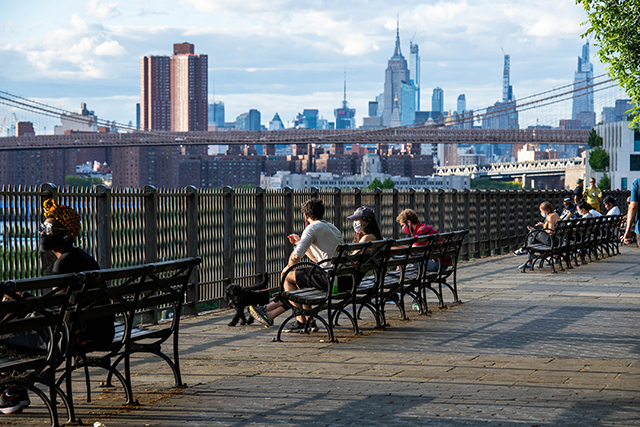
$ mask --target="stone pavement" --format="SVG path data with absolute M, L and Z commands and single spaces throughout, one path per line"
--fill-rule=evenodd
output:
M 166 388 L 173 382 L 168 369 L 152 357 L 134 359 L 134 393 L 142 405 L 124 408 L 122 390 L 95 390 L 94 402 L 88 405 L 78 393 L 78 413 L 86 425 L 99 421 L 107 427 L 136 426 L 352 426 L 385 425 L 478 426 L 640 426 L 640 250 L 624 246 L 621 255 L 580 266 L 568 272 L 552 274 L 549 267 L 524 274 L 515 268 L 523 259 L 508 255 L 460 263 L 459 286 L 463 303 L 442 311 L 433 306 L 433 314 L 425 318 L 410 310 L 411 321 L 399 321 L 396 309 L 390 309 L 390 327 L 383 331 L 374 331 L 372 322 L 365 323 L 364 334 L 355 338 L 346 327 L 339 329 L 337 345 L 321 341 L 327 337 L 322 331 L 309 335 L 285 335 L 282 343 L 270 342 L 277 329 L 264 329 L 258 325 L 227 327 L 231 312 L 221 311 L 184 320 L 181 330 L 182 371 L 189 388 L 178 390 Z M 18 416 L 1 416 L 2 425 L 46 425 L 46 412 L 37 403 Z

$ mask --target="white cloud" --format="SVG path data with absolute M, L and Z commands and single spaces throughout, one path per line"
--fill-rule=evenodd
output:
M 121 14 L 117 7 L 119 6 L 117 2 L 99 5 L 99 0 L 89 0 L 86 5 L 86 9 L 89 14 L 96 17 L 104 19 L 113 18 L 120 16 Z
M 115 40 L 109 40 L 111 41 L 106 41 L 99 45 L 95 49 L 95 54 L 102 56 L 118 56 L 123 54 L 127 51 Z

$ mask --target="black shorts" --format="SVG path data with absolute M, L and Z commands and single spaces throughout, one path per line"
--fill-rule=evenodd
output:
M 325 272 L 316 267 L 307 267 L 295 270 L 296 285 L 300 288 L 316 288 L 325 291 L 328 289 L 328 279 Z M 345 292 L 350 291 L 353 283 L 352 277 L 348 276 L 341 276 L 337 278 L 337 292 Z

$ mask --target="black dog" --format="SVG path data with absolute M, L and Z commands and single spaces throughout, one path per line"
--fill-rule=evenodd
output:
M 249 287 L 243 287 L 237 284 L 231 284 L 226 287 L 225 292 L 228 305 L 236 310 L 236 314 L 227 326 L 236 326 L 240 320 L 240 325 L 251 324 L 254 319 L 250 316 L 245 316 L 245 310 L 248 306 L 255 305 L 264 305 L 269 303 L 269 293 L 266 289 L 268 284 L 268 276 L 264 281 Z

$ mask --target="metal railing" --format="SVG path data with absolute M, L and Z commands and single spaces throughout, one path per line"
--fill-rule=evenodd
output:
M 462 259 L 500 254 L 521 245 L 527 232 L 526 225 L 540 221 L 538 206 L 546 200 L 558 208 L 570 191 L 402 190 L 319 189 L 293 190 L 289 189 L 266 191 L 261 188 L 235 190 L 229 187 L 212 190 L 200 190 L 190 186 L 183 189 L 158 189 L 154 187 L 113 189 L 100 185 L 93 189 L 77 188 L 58 188 L 50 183 L 37 187 L 3 187 L 0 191 L 0 214 L 2 218 L 0 241 L 2 280 L 40 276 L 47 273 L 54 261 L 50 253 L 38 252 L 38 226 L 42 219 L 42 202 L 49 197 L 76 209 L 83 218 L 82 231 L 76 243 L 93 255 L 103 269 L 196 256 L 203 258 L 194 285 L 190 287 L 185 312 L 193 314 L 208 303 L 221 300 L 227 283 L 250 283 L 265 275 L 271 276 L 275 285 L 293 247 L 285 237 L 292 233 L 301 234 L 304 225 L 300 207 L 307 198 L 320 197 L 325 203 L 325 219 L 334 224 L 342 231 L 346 241 L 351 241 L 354 233 L 347 217 L 360 205 L 373 207 L 380 224 L 383 237 L 400 238 L 400 231 L 394 219 L 405 207 L 414 209 L 422 221 L 429 223 L 442 232 L 464 229 L 470 229 L 461 250 Z M 626 211 L 623 194 L 619 198 L 621 210 Z

